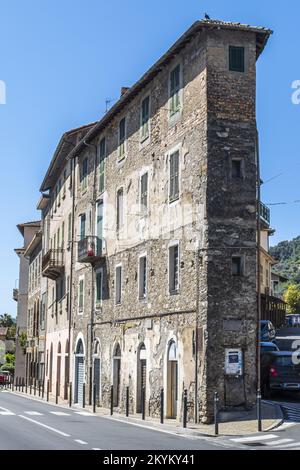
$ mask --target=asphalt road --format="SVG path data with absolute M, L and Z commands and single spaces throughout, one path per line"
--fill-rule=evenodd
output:
M 186 436 L 178 436 L 170 433 L 154 430 L 107 418 L 96 416 L 81 409 L 71 409 L 48 404 L 37 400 L 14 394 L 8 391 L 0 391 L 0 450 L 103 450 L 215 450 L 234 447 L 235 444 L 213 438 Z

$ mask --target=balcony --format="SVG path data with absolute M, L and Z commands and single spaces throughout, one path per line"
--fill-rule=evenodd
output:
M 100 260 L 103 256 L 103 240 L 95 236 L 88 236 L 78 242 L 78 262 L 87 263 L 93 263 Z
M 18 302 L 18 294 L 19 292 L 17 288 L 14 288 L 13 291 L 13 300 L 17 302 Z
M 267 225 L 268 227 L 270 224 L 270 210 L 266 205 L 261 202 L 260 203 L 260 215 L 261 221 Z
M 64 270 L 64 249 L 49 249 L 43 257 L 42 262 L 42 276 L 55 280 L 60 277 Z

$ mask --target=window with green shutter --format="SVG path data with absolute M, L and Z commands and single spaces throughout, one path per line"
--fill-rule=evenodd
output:
M 88 166 L 88 159 L 86 158 L 82 161 L 80 174 L 81 190 L 83 191 L 87 188 L 87 184 Z
M 62 222 L 61 237 L 61 248 L 64 249 L 64 245 L 65 231 L 65 222 Z
M 104 175 L 105 166 L 106 146 L 106 142 L 105 138 L 102 138 L 99 145 L 99 191 L 102 192 L 104 191 Z
M 174 245 L 169 248 L 169 290 L 170 294 L 173 294 L 178 292 L 179 288 L 179 247 L 178 245 Z
M 83 311 L 84 303 L 84 279 L 80 279 L 79 281 L 79 285 L 78 290 L 79 290 L 78 295 L 78 304 L 79 312 L 81 312 Z
M 142 101 L 141 108 L 141 141 L 142 141 L 146 140 L 149 136 L 149 130 L 150 110 L 150 97 L 148 96 Z
M 140 186 L 141 186 L 140 191 L 141 191 L 140 196 L 141 213 L 145 213 L 147 212 L 148 202 L 148 173 L 144 173 L 141 177 L 141 181 Z
M 83 240 L 86 236 L 86 214 L 82 214 L 80 217 L 80 240 Z
M 100 270 L 96 272 L 96 306 L 100 304 L 101 304 L 103 297 L 102 293 L 103 289 L 103 283 L 102 274 L 102 270 Z
M 169 201 L 171 202 L 179 198 L 179 151 L 176 151 L 170 155 L 169 164 Z
M 126 132 L 126 119 L 125 117 L 120 121 L 119 126 L 119 159 L 123 159 L 125 156 L 125 150 Z
M 245 51 L 244 47 L 230 46 L 229 47 L 229 71 L 242 72 L 242 74 L 245 70 Z
M 72 239 L 72 213 L 70 212 L 68 216 L 68 242 L 70 243 Z
M 180 109 L 180 65 L 178 65 L 171 71 L 170 76 L 170 116 L 171 116 L 177 113 Z

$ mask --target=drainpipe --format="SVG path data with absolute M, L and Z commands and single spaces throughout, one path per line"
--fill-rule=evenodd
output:
M 256 212 L 257 224 L 257 359 L 257 393 L 261 393 L 261 375 L 260 352 L 260 331 L 261 309 L 261 285 L 260 281 L 261 273 L 261 253 L 260 249 L 261 245 L 261 225 L 260 212 L 261 192 L 260 167 L 259 144 L 259 139 L 258 132 L 256 129 L 256 138 L 255 143 L 256 147 L 255 151 L 256 151 L 257 180 L 257 208 Z
M 199 297 L 200 281 L 199 270 L 200 266 L 199 259 L 199 250 L 197 246 L 196 255 L 196 287 L 197 291 L 196 294 L 196 308 L 195 331 L 195 391 L 194 402 L 195 400 L 194 407 L 194 419 L 195 423 L 198 423 L 198 358 L 199 340 L 198 336 L 199 324 L 199 304 L 200 306 Z
M 91 277 L 91 313 L 90 336 L 90 374 L 89 400 L 91 405 L 91 394 L 93 382 L 93 354 L 94 332 L 94 321 L 95 299 L 95 276 L 94 267 L 92 264 Z M 97 170 L 97 146 L 94 144 L 89 144 L 84 140 L 83 142 L 85 146 L 89 147 L 94 149 L 94 179 L 93 184 L 92 207 L 91 231 L 94 236 L 95 234 L 96 201 L 97 191 L 96 192 Z

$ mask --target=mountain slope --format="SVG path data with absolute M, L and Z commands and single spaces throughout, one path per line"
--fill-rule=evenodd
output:
M 290 241 L 283 241 L 275 246 L 270 248 L 270 253 L 275 259 L 279 261 L 274 267 L 274 271 L 275 271 L 289 278 L 291 282 L 295 283 L 300 284 L 300 236 L 299 236 Z

